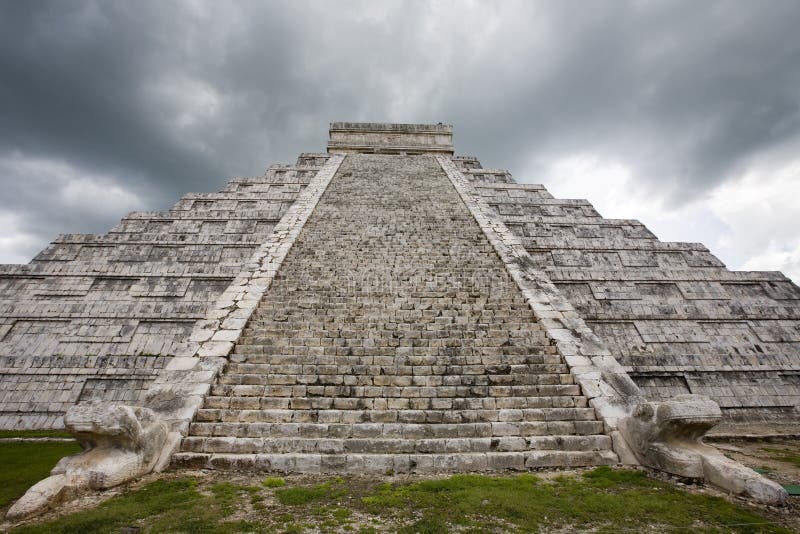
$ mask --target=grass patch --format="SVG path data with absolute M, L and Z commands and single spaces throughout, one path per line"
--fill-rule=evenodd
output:
M 254 526 L 246 522 L 225 522 L 225 517 L 229 516 L 233 500 L 240 492 L 226 484 L 218 484 L 212 487 L 212 496 L 205 496 L 198 491 L 195 479 L 182 479 L 173 481 L 157 481 L 149 484 L 137 491 L 103 502 L 95 508 L 70 515 L 53 522 L 26 527 L 17 531 L 23 533 L 51 533 L 74 534 L 92 532 L 119 532 L 123 526 L 142 525 L 145 532 L 238 532 L 254 530 Z
M 261 488 L 248 486 L 240 486 L 228 483 L 219 483 L 211 486 L 211 490 L 214 496 L 215 503 L 223 517 L 227 517 L 233 514 L 236 509 L 236 505 L 241 502 L 244 496 L 249 495 L 251 503 L 255 504 L 261 500 L 258 494 Z
M 63 430 L 0 430 L 0 438 L 73 438 L 75 437 Z
M 790 464 L 796 467 L 800 468 L 800 453 L 795 452 L 790 450 L 774 448 L 763 448 L 763 450 L 769 454 L 770 458 L 779 461 Z
M 275 495 L 281 504 L 294 506 L 303 505 L 314 501 L 331 500 L 343 495 L 347 492 L 339 486 L 338 481 L 328 482 L 311 487 L 293 487 L 275 490 Z
M 23 495 L 28 488 L 45 477 L 49 476 L 50 471 L 62 457 L 80 452 L 80 446 L 74 442 L 0 442 L 0 497 L 0 507 L 5 507 Z
M 577 476 L 565 475 L 548 480 L 529 474 L 506 476 L 461 475 L 400 485 L 384 484 L 373 486 L 368 483 L 336 479 L 313 485 L 286 484 L 271 490 L 277 482 L 243 485 L 217 480 L 201 484 L 190 478 L 154 482 L 138 490 L 106 501 L 95 508 L 67 516 L 55 521 L 18 530 L 27 533 L 52 533 L 118 532 L 121 527 L 131 525 L 140 526 L 143 533 L 168 532 L 254 532 L 349 531 L 367 533 L 380 531 L 418 533 L 521 531 L 531 532 L 553 528 L 602 532 L 638 531 L 759 532 L 789 532 L 748 510 L 719 498 L 691 494 L 665 483 L 650 479 L 640 472 L 602 467 Z
M 767 524 L 762 517 L 720 498 L 692 494 L 648 478 L 641 472 L 600 467 L 579 477 L 562 476 L 548 482 L 529 474 L 512 477 L 492 477 L 473 475 L 458 475 L 446 479 L 425 481 L 401 486 L 382 485 L 375 494 L 361 499 L 374 514 L 389 508 L 407 515 L 412 511 L 422 515 L 422 519 L 410 527 L 410 532 L 442 532 L 442 525 L 458 525 L 463 528 L 482 530 L 491 528 L 498 519 L 527 531 L 563 526 L 581 530 L 593 528 L 601 532 L 632 531 L 659 526 L 673 529 L 748 530 L 746 525 L 756 525 L 759 532 L 790 532 Z
M 262 483 L 264 487 L 273 488 L 281 487 L 285 486 L 285 482 L 283 478 L 277 477 L 268 477 Z

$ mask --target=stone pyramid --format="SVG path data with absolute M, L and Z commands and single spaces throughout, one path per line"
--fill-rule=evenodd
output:
M 146 405 L 159 409 L 183 439 L 172 461 L 176 465 L 303 472 L 459 471 L 614 463 L 626 454 L 615 425 L 614 398 L 644 396 L 658 402 L 701 393 L 718 403 L 730 431 L 764 432 L 800 423 L 800 289 L 779 272 L 731 272 L 701 244 L 660 242 L 639 221 L 603 219 L 587 201 L 555 199 L 541 185 L 517 184 L 506 170 L 483 169 L 476 158 L 453 156 L 451 126 L 365 123 L 332 123 L 327 154 L 301 154 L 295 165 L 273 166 L 261 177 L 231 180 L 220 193 L 186 195 L 168 212 L 133 212 L 106 235 L 61 235 L 29 264 L 0 267 L 0 428 L 59 428 L 69 406 L 90 401 Z

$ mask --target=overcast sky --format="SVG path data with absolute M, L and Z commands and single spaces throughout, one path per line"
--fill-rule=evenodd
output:
M 448 122 L 454 125 L 456 152 L 479 157 L 485 167 L 508 168 L 519 182 L 544 183 L 557 197 L 588 198 L 605 217 L 642 219 L 662 240 L 703 242 L 732 269 L 781 270 L 800 282 L 800 1 L 691 1 L 415 2 L 76 1 L 23 1 L 0 3 L 0 263 L 25 263 L 59 233 L 104 233 L 129 211 L 167 209 L 186 191 L 218 191 L 231 176 L 260 175 L 269 164 L 293 162 L 301 151 L 324 151 L 330 121 Z

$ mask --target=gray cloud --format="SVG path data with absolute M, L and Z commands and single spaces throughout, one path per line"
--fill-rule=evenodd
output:
M 5 234 L 25 236 L 0 251 L 11 259 L 33 254 L 58 232 L 105 232 L 123 213 L 113 209 L 164 209 L 186 191 L 216 190 L 231 175 L 260 174 L 269 163 L 292 161 L 300 151 L 324 150 L 327 123 L 334 120 L 448 121 L 455 125 L 457 151 L 479 156 L 486 165 L 510 168 L 520 180 L 537 182 L 544 167 L 572 154 L 591 153 L 622 163 L 632 170 L 634 185 L 659 203 L 679 208 L 734 180 L 761 157 L 800 143 L 800 6 L 794 1 L 646 2 L 483 2 L 477 3 L 385 2 L 110 2 L 77 0 L 73 2 L 6 2 L 0 9 L 0 216 L 14 221 Z M 89 177 L 78 190 L 112 190 L 113 202 L 75 204 L 70 198 L 80 177 Z

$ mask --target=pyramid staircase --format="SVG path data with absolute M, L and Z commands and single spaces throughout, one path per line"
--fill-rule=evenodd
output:
M 197 415 L 173 462 L 174 466 L 312 473 L 419 472 L 483 471 L 608 464 L 618 461 L 602 425 L 493 249 L 433 156 L 389 156 L 357 154 L 346 157 L 315 209 L 238 342 L 226 368 Z

